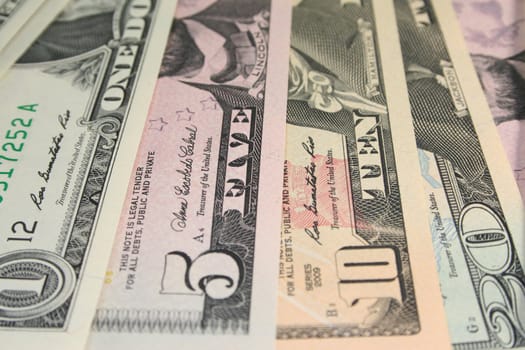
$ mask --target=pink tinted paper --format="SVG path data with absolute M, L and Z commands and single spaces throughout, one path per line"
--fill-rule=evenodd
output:
M 525 0 L 455 0 L 454 5 L 468 46 L 475 66 L 486 95 L 503 144 L 520 190 L 523 199 L 525 197 L 525 145 L 524 141 L 525 135 Z

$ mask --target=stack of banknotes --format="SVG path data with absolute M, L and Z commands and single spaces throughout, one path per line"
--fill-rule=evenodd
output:
M 0 0 L 0 344 L 2 349 L 106 350 L 193 349 L 525 349 L 525 126 L 525 0 L 143 0 Z

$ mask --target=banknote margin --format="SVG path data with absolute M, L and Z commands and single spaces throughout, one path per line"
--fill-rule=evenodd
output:
M 403 326 L 388 324 L 374 325 L 369 327 L 356 325 L 342 320 L 332 325 L 313 322 L 309 324 L 294 325 L 292 319 L 289 324 L 283 325 L 279 324 L 278 331 L 278 338 L 284 341 L 295 340 L 302 338 L 316 339 L 327 338 L 353 338 L 364 337 L 364 338 L 385 336 L 389 337 L 420 333 L 420 323 L 412 278 L 405 223 L 405 217 L 401 202 L 401 197 L 399 193 L 394 198 L 399 203 L 395 204 L 401 223 L 394 227 L 402 232 L 402 243 L 395 245 L 406 256 L 398 269 L 409 272 L 404 273 L 405 277 L 401 279 L 402 289 L 411 295 L 411 302 L 415 310 L 412 323 L 408 322 Z M 371 0 L 358 0 L 355 5 L 362 8 L 366 1 L 367 23 L 373 27 L 372 31 L 377 68 L 380 73 L 378 80 L 383 98 L 388 106 L 388 111 L 385 115 L 386 121 L 381 122 L 382 126 L 378 131 L 383 144 L 383 148 L 385 153 L 384 166 L 389 175 L 396 184 L 390 188 L 399 192 L 398 173 L 396 158 L 394 151 L 393 138 L 391 131 L 391 122 L 390 101 L 386 94 L 386 85 L 383 72 L 384 68 L 383 57 L 381 53 L 382 48 L 377 41 L 377 20 L 376 11 Z M 343 148 L 351 147 L 352 151 L 347 150 L 347 164 L 350 168 L 349 174 L 353 172 L 359 167 L 357 160 L 353 161 L 353 157 L 357 157 L 357 152 L 352 145 L 358 139 L 352 139 L 355 135 L 349 137 L 343 136 Z M 357 182 L 352 184 L 350 190 L 353 203 L 350 207 L 357 207 L 364 206 L 365 202 L 355 193 L 360 191 L 360 180 L 355 180 L 355 174 L 351 174 L 348 180 Z M 358 237 L 362 232 L 357 228 L 355 233 Z M 355 211 L 352 215 L 353 221 L 357 220 Z M 371 245 L 378 248 L 384 245 Z M 340 7 L 347 3 L 341 1 Z
M 497 198 L 504 214 L 504 221 L 511 236 L 517 257 L 516 258 L 523 268 L 525 261 L 525 210 L 518 186 L 515 180 L 498 132 L 493 120 L 492 114 L 469 54 L 457 17 L 450 0 L 430 0 L 438 18 L 447 18 L 447 25 L 439 24 L 448 53 L 453 64 L 470 112 L 470 116 L 480 144 L 487 166 L 490 170 L 490 174 L 493 185 L 497 192 Z M 469 343 L 454 344 L 454 348 L 461 349 L 479 348 L 480 342 L 476 342 L 477 346 Z M 482 348 L 491 348 L 492 346 L 489 340 Z
M 253 285 L 249 334 L 235 336 L 222 334 L 211 338 L 209 334 L 204 337 L 197 335 L 154 333 L 155 334 L 142 333 L 138 334 L 97 332 L 92 336 L 87 348 L 96 349 L 106 344 L 111 344 L 111 349 L 141 350 L 155 342 L 155 349 L 172 349 L 175 340 L 177 344 L 177 349 L 209 349 L 211 340 L 214 348 L 249 349 L 259 350 L 275 348 L 278 278 L 278 270 L 281 216 L 282 185 L 284 154 L 288 67 L 288 56 L 291 25 L 291 5 L 288 0 L 271 0 L 270 28 L 265 93 L 263 128 L 261 144 L 261 157 L 259 191 L 259 201 L 264 196 L 265 204 L 259 204 L 255 228 L 256 232 L 253 277 Z M 272 222 L 264 218 L 276 218 Z M 265 192 L 264 188 L 273 189 Z M 282 169 L 276 172 L 276 167 Z M 144 131 L 141 125 L 140 132 Z M 285 26 L 279 25 L 285 22 Z M 161 55 L 165 53 L 163 48 Z
M 500 154 L 506 154 L 501 146 L 499 135 L 491 117 L 490 110 L 473 65 L 462 35 L 459 24 L 456 20 L 456 14 L 451 5 L 450 1 L 443 1 L 425 0 L 425 6 L 429 7 L 430 16 L 440 31 L 449 61 L 455 72 L 462 92 L 465 96 L 465 102 L 475 135 L 486 166 L 489 170 L 493 188 L 497 193 L 493 196 L 499 207 L 497 216 L 502 222 L 511 237 L 515 262 L 523 267 L 523 254 L 519 250 L 524 248 L 523 241 L 523 229 L 519 224 L 523 219 L 524 212 L 518 189 L 511 172 L 510 166 Z M 452 344 L 455 349 L 485 349 L 494 347 L 494 341 L 490 339 L 486 341 L 476 341 Z M 474 283 L 473 288 L 477 291 L 480 277 L 473 274 L 470 268 L 468 269 L 473 279 L 477 279 L 478 283 Z M 504 206 L 505 199 L 512 203 L 510 215 Z M 454 220 L 456 229 L 460 214 L 451 208 L 453 216 L 458 215 Z M 514 219 L 519 230 L 514 231 L 508 223 Z M 494 177 L 504 177 L 499 189 Z M 501 195 L 504 191 L 508 191 L 513 198 L 508 199 L 508 194 Z M 475 205 L 483 202 L 470 201 L 470 205 Z M 472 267 L 471 259 L 467 259 L 467 264 Z M 492 164 L 487 151 L 493 156 Z M 437 7 L 441 7 L 441 15 Z M 467 207 L 463 206 L 460 210 Z M 439 159 L 443 159 L 435 155 Z
M 145 45 L 144 58 L 139 69 L 139 79 L 130 99 L 130 106 L 126 117 L 126 121 L 121 131 L 122 135 L 118 152 L 114 159 L 113 165 L 108 171 L 108 180 L 105 186 L 104 202 L 99 209 L 100 213 L 94 222 L 92 240 L 77 289 L 76 296 L 71 307 L 73 309 L 66 332 L 53 330 L 43 331 L 34 331 L 18 330 L 2 334 L 3 341 L 14 348 L 29 349 L 37 349 L 42 348 L 42 344 L 52 343 L 55 350 L 68 350 L 83 349 L 88 337 L 93 316 L 95 312 L 112 246 L 119 218 L 127 187 L 127 182 L 123 183 L 120 179 L 129 177 L 140 138 L 136 136 L 138 128 L 140 133 L 145 122 L 147 113 L 163 51 L 176 1 L 160 1 L 159 7 L 152 22 L 151 38 L 156 38 Z M 56 5 L 60 2 L 65 4 L 67 0 L 56 0 Z M 47 0 L 50 5 L 54 0 Z M 64 7 L 58 7 L 57 12 Z
M 432 3 L 438 17 L 449 19 L 446 26 L 440 26 L 451 58 L 463 90 L 473 123 L 479 139 L 482 150 L 489 168 L 496 169 L 491 171 L 491 175 L 494 185 L 498 192 L 498 197 L 503 211 L 506 215 L 507 226 L 512 235 L 520 263 L 524 267 L 525 259 L 525 211 L 518 187 L 515 180 L 498 132 L 494 124 L 491 112 L 471 60 L 455 13 L 450 0 L 442 1 L 430 0 Z M 448 41 L 447 38 L 455 38 Z
M 292 5 L 289 0 L 272 0 L 271 4 L 269 56 L 267 66 L 267 75 L 265 93 L 264 119 L 260 169 L 259 200 L 264 197 L 257 214 L 254 267 L 252 299 L 251 324 L 250 334 L 256 338 L 271 339 L 271 343 L 265 343 L 257 344 L 256 349 L 275 348 L 277 325 L 278 289 L 278 281 L 282 204 L 282 193 L 286 137 L 286 117 L 288 89 L 288 63 L 291 35 Z M 271 223 L 264 218 L 275 218 Z M 273 189 L 265 193 L 264 188 Z M 281 170 L 276 172 L 274 166 Z M 269 256 L 271 263 L 267 263 Z
M 420 220 L 404 220 L 407 244 L 410 255 L 411 267 L 421 331 L 417 335 L 343 338 L 309 339 L 284 339 L 278 341 L 278 349 L 291 349 L 297 346 L 306 349 L 337 349 L 350 346 L 362 349 L 382 349 L 390 347 L 412 349 L 427 348 L 448 349 L 450 345 L 444 309 L 442 305 L 436 266 L 434 259 L 428 259 L 433 253 L 430 231 L 426 222 L 417 222 Z M 406 219 L 409 215 L 414 218 L 425 217 L 420 203 L 426 203 L 422 192 L 423 187 L 420 181 L 417 151 L 410 113 L 410 109 L 395 15 L 393 1 L 372 0 L 379 51 L 379 57 L 381 62 L 385 93 L 387 101 L 393 101 L 388 106 L 390 125 L 393 140 L 402 140 L 407 143 L 393 142 L 394 156 L 397 171 L 403 215 Z M 402 123 L 394 123 L 396 115 L 405 117 Z M 413 180 L 413 174 L 417 174 L 417 180 Z M 417 236 L 410 237 L 410 232 Z M 408 201 L 407 194 L 411 194 Z M 396 95 L 392 96 L 393 91 Z
M 27 21 L 31 20 L 31 16 L 38 10 L 42 7 L 46 0 L 22 0 L 19 7 L 17 6 L 14 11 L 9 17 L 7 21 L 0 25 L 0 51 L 1 51 L 25 24 Z
M 390 87 L 385 83 L 385 92 L 388 100 L 393 101 L 389 105 L 390 123 L 393 139 L 399 142 L 393 142 L 398 177 L 401 201 L 405 220 L 405 229 L 408 249 L 411 262 L 411 268 L 421 329 L 417 335 L 410 336 L 408 340 L 404 340 L 398 345 L 410 349 L 428 347 L 433 348 L 446 349 L 450 347 L 446 317 L 442 301 L 435 259 L 427 258 L 433 255 L 433 249 L 430 230 L 426 222 L 418 219 L 427 214 L 423 208 L 426 203 L 420 172 L 415 134 L 412 124 L 411 112 L 400 43 L 399 35 L 395 13 L 394 0 L 373 0 L 374 9 L 377 13 L 376 18 L 377 35 L 382 63 L 384 67 L 383 72 L 384 82 L 390 82 Z M 395 348 L 395 342 L 388 345 Z
M 0 53 L 0 78 L 7 73 L 9 69 L 24 52 L 29 48 L 32 43 L 40 34 L 55 18 L 64 8 L 69 0 L 46 0 L 44 4 L 39 7 L 30 20 L 28 20 L 25 24 L 1 50 Z

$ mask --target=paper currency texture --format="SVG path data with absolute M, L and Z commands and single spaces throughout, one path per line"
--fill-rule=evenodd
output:
M 428 227 L 418 219 L 423 198 L 417 184 L 410 179 L 418 172 L 415 142 L 411 125 L 406 87 L 398 83 L 398 77 L 403 75 L 401 55 L 396 41 L 393 3 L 380 1 L 301 1 L 293 7 L 287 115 L 287 131 L 283 199 L 283 221 L 279 275 L 278 335 L 280 349 L 332 349 L 350 347 L 369 349 L 390 347 L 417 348 L 432 341 L 437 346 L 449 347 L 437 281 L 429 257 L 431 245 Z
M 525 197 L 525 144 L 523 140 L 525 136 L 525 106 L 524 102 L 525 84 L 525 0 L 507 0 L 489 1 L 469 0 L 467 1 L 454 1 L 454 7 L 459 18 L 463 33 L 479 77 L 490 106 L 492 114 L 520 190 L 523 199 Z
M 455 349 L 522 348 L 525 344 L 524 312 L 525 308 L 523 218 L 524 213 L 519 194 L 506 160 L 481 89 L 467 52 L 458 39 L 459 30 L 449 1 L 412 1 L 396 0 L 395 4 L 416 139 L 419 149 L 422 174 L 427 199 L 425 204 L 427 208 L 451 339 Z
M 28 0 L 5 0 L 0 2 L 0 51 L 4 48 L 7 43 L 11 40 L 37 10 L 41 7 L 45 0 L 36 0 L 32 1 Z
M 111 244 L 116 227 L 112 221 L 116 216 L 112 211 L 123 198 L 118 196 L 118 183 L 108 187 L 112 175 L 118 179 L 124 172 L 128 176 L 125 163 L 119 160 L 119 153 L 134 152 L 133 143 L 122 144 L 121 140 L 129 124 L 141 119 L 141 113 L 133 114 L 137 110 L 148 106 L 139 103 L 152 92 L 147 70 L 160 64 L 160 53 L 156 61 L 153 40 L 164 40 L 171 16 L 163 17 L 163 13 L 170 10 L 170 4 L 153 1 L 132 0 L 97 3 L 77 1 L 35 41 L 14 67 L 10 69 L 0 82 L 0 94 L 3 100 L 0 110 L 0 209 L 2 217 L 0 232 L 0 336 L 11 348 L 38 349 L 47 341 L 56 349 L 82 349 L 87 337 L 102 283 Z M 150 76 L 155 78 L 157 67 Z
M 211 1 L 200 3 L 180 2 L 170 31 L 153 97 L 129 185 L 105 286 L 94 323 L 91 349 L 115 348 L 142 349 L 147 344 L 155 343 L 160 348 L 196 349 L 216 346 L 232 348 L 270 348 L 274 346 L 281 188 L 284 144 L 287 66 L 288 38 L 289 9 L 286 2 L 260 0 L 256 1 Z
M 33 42 L 58 15 L 64 8 L 68 0 L 7 0 L 0 3 L 0 77 L 4 75 L 6 72 L 31 45 Z M 78 0 L 72 2 L 79 2 Z

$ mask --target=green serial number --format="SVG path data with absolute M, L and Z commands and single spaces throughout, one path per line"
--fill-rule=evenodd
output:
M 9 185 L 9 181 L 12 177 L 14 172 L 14 163 L 18 162 L 20 153 L 23 151 L 25 143 L 24 142 L 28 135 L 27 129 L 31 127 L 33 119 L 14 118 L 10 123 L 11 127 L 5 132 L 4 139 L 0 147 L 0 203 L 2 203 L 4 198 L 3 196 L 8 191 Z

